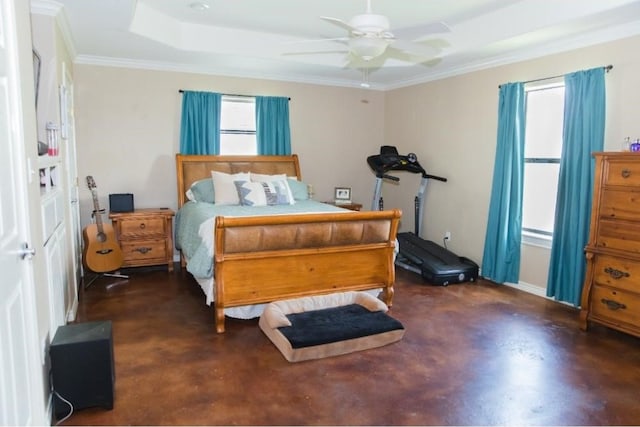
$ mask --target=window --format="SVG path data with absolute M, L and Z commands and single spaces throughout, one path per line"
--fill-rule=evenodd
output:
M 220 136 L 220 155 L 253 155 L 257 154 L 256 124 L 255 113 L 255 98 L 251 97 L 226 96 L 222 96 L 221 111 Z
M 551 85 L 526 88 L 525 164 L 524 175 L 523 210 L 522 229 L 524 242 L 541 244 L 549 248 L 554 228 L 555 208 L 562 148 L 563 119 L 564 111 L 564 84 Z

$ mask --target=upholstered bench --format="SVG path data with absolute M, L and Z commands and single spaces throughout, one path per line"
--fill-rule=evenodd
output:
M 404 328 L 401 323 L 387 314 L 388 308 L 382 301 L 365 292 L 345 292 L 326 295 L 300 298 L 274 302 L 267 305 L 259 321 L 259 325 L 262 330 L 288 361 L 295 362 L 345 354 L 386 345 L 400 340 L 404 334 Z

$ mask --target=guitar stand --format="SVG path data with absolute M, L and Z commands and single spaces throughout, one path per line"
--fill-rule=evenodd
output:
M 120 273 L 117 271 L 113 273 L 107 273 L 95 274 L 88 282 L 84 284 L 83 289 L 87 289 L 99 278 L 104 277 L 108 277 L 124 279 L 106 285 L 106 288 L 109 289 L 114 286 L 122 284 L 128 280 L 129 276 Z

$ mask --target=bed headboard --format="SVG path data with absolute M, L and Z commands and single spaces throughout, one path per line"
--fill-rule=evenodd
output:
M 302 179 L 297 154 L 282 156 L 271 155 L 261 156 L 233 156 L 211 155 L 190 155 L 176 154 L 176 159 L 178 194 L 178 208 L 182 207 L 186 200 L 185 193 L 195 181 L 211 177 L 211 171 L 216 171 L 228 173 L 251 172 L 262 174 L 285 174 L 291 177 L 297 177 L 298 181 Z

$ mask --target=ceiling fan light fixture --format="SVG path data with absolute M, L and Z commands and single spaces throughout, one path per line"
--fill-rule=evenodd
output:
M 351 52 L 366 61 L 370 60 L 383 54 L 389 44 L 387 40 L 378 38 L 366 37 L 358 37 L 349 39 L 349 47 Z
M 208 10 L 210 6 L 208 4 L 201 1 L 197 1 L 190 4 L 189 5 L 190 8 L 194 10 L 202 12 L 203 11 Z
M 373 14 L 369 13 L 354 16 L 349 22 L 350 26 L 364 33 L 378 34 L 387 31 L 390 27 L 390 23 L 387 17 L 383 15 Z

